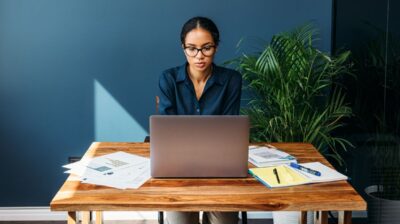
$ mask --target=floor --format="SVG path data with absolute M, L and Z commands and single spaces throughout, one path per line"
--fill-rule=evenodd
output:
M 66 224 L 66 221 L 0 221 L 0 224 Z M 157 224 L 159 223 L 155 220 L 142 220 L 144 221 L 138 220 L 134 220 L 136 221 L 104 221 L 104 224 Z M 248 224 L 273 224 L 273 221 L 270 219 L 251 219 L 253 220 L 248 220 Z M 362 218 L 353 218 L 352 223 L 353 224 L 367 224 L 367 223 L 366 219 Z M 338 222 L 335 220 L 331 220 L 330 219 L 329 224 L 335 224 Z
M 66 224 L 66 221 L 0 221 L 0 224 Z M 139 221 L 141 220 L 137 220 L 133 221 L 105 221 L 102 223 L 107 224 L 157 224 L 159 223 L 155 220 L 147 220 Z M 259 219 L 255 220 L 248 220 L 248 224 L 273 224 L 272 220 L 268 220 L 264 219 L 261 220 Z
M 0 221 L 0 224 L 66 224 L 66 221 Z M 154 220 L 148 221 L 150 220 L 139 221 L 135 220 L 137 221 L 105 221 L 104 224 L 158 224 L 158 222 Z M 248 224 L 273 224 L 272 220 L 250 220 L 249 219 Z

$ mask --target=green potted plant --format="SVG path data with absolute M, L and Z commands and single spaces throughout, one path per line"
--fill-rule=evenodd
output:
M 345 104 L 345 94 L 340 84 L 336 82 L 341 76 L 349 74 L 349 69 L 351 65 L 347 62 L 350 52 L 346 51 L 336 57 L 332 57 L 313 46 L 316 39 L 316 30 L 309 24 L 300 27 L 291 32 L 282 33 L 274 36 L 269 44 L 261 52 L 250 55 L 246 54 L 235 60 L 238 69 L 242 74 L 248 89 L 252 96 L 247 105 L 241 112 L 250 116 L 252 126 L 251 133 L 251 140 L 255 142 L 265 141 L 272 142 L 310 142 L 325 155 L 336 159 L 339 163 L 343 161 L 337 151 L 345 149 L 352 144 L 344 138 L 334 136 L 333 132 L 344 125 L 343 119 L 352 116 L 351 108 Z
M 344 75 L 348 75 L 350 66 L 348 59 L 350 52 L 346 51 L 334 57 L 317 49 L 314 45 L 316 38 L 316 31 L 310 23 L 292 31 L 278 34 L 274 36 L 269 44 L 259 52 L 254 54 L 245 54 L 233 61 L 242 75 L 251 97 L 246 108 L 241 111 L 249 116 L 251 121 L 251 141 L 256 142 L 307 142 L 311 143 L 326 156 L 334 158 L 341 165 L 343 160 L 339 154 L 339 150 L 344 150 L 352 144 L 344 138 L 334 136 L 333 132 L 344 125 L 343 119 L 352 116 L 351 108 L 345 104 L 345 93 L 341 86 L 336 81 Z

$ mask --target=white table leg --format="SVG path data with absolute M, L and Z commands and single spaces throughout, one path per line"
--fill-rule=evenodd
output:
M 76 218 L 76 212 L 74 211 L 69 211 L 67 215 L 67 223 L 70 224 L 76 224 L 77 219 Z
M 96 211 L 95 215 L 96 213 L 96 218 L 95 223 L 98 224 L 102 224 L 103 222 L 103 212 L 101 211 Z
M 314 214 L 314 223 L 317 224 L 328 224 L 328 211 L 315 211 Z
M 90 222 L 90 211 L 82 211 L 82 224 L 89 224 Z
M 339 224 L 351 224 L 352 220 L 352 211 L 339 211 Z

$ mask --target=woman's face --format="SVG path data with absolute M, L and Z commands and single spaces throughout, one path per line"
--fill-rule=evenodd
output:
M 212 36 L 210 32 L 202 28 L 196 28 L 187 33 L 185 39 L 185 43 L 182 47 L 184 48 L 185 54 L 191 70 L 202 72 L 206 71 L 211 65 L 216 51 L 217 50 Z M 203 49 L 200 51 L 197 49 Z

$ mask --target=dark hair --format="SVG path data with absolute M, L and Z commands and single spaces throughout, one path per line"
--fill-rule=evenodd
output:
M 181 32 L 181 43 L 184 44 L 187 33 L 188 33 L 192 30 L 198 28 L 202 28 L 208 31 L 211 35 L 216 45 L 218 46 L 219 42 L 219 33 L 218 29 L 216 25 L 211 19 L 205 17 L 201 17 L 197 16 L 199 17 L 194 17 L 188 20 L 183 26 Z

